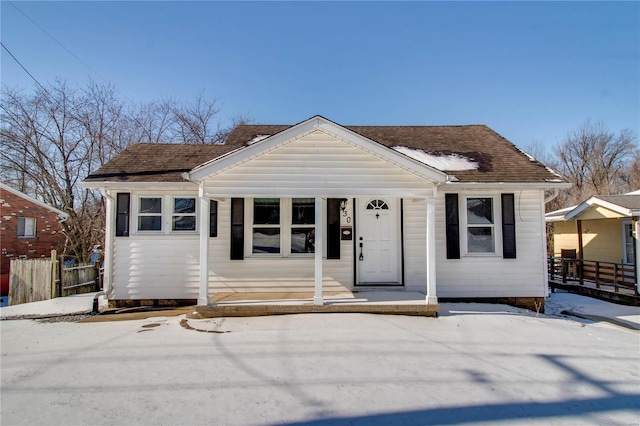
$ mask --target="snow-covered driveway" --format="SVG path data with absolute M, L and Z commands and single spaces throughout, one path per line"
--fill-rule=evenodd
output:
M 180 326 L 183 316 L 119 322 L 89 323 L 42 323 L 32 320 L 1 321 L 1 425 L 179 424 L 183 425 L 334 424 L 544 424 L 638 424 L 640 420 L 640 333 L 630 330 L 545 316 L 502 305 L 444 304 L 440 318 L 352 314 L 318 314 L 188 321 L 195 330 Z

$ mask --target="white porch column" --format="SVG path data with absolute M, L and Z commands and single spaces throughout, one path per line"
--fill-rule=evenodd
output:
M 198 306 L 207 306 L 209 302 L 208 295 L 208 274 L 209 270 L 208 266 L 209 230 L 209 201 L 204 192 L 204 184 L 202 181 L 199 186 L 199 205 L 200 203 L 198 223 L 199 221 L 199 287 Z
M 322 263 L 323 257 L 323 241 L 325 232 L 324 227 L 323 215 L 324 207 L 323 198 L 317 196 L 315 199 L 315 266 L 314 297 L 314 305 L 323 305 L 322 283 L 323 277 L 323 267 Z
M 437 304 L 438 302 L 436 291 L 436 263 L 435 240 L 435 200 L 433 196 L 426 199 L 426 216 L 427 221 L 426 228 L 426 249 L 427 283 L 426 304 Z
M 634 243 L 635 257 L 636 281 L 636 289 L 640 294 L 640 217 L 636 216 L 633 219 L 633 224 L 635 228 L 635 239 Z

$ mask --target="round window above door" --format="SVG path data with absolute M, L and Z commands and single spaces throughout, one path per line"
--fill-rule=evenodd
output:
M 379 199 L 375 199 L 371 201 L 370 201 L 366 207 L 367 210 L 387 210 L 389 209 L 388 204 L 383 200 Z

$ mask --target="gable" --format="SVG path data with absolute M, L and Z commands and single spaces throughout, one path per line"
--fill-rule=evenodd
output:
M 259 155 L 239 156 L 236 160 L 212 170 L 204 179 L 205 191 L 221 196 L 259 196 L 264 195 L 293 196 L 300 195 L 345 196 L 390 194 L 408 196 L 417 196 L 432 193 L 434 182 L 442 182 L 447 176 L 435 170 L 430 177 L 401 165 L 396 164 L 356 143 L 339 139 L 321 129 L 316 129 L 297 138 L 270 147 Z

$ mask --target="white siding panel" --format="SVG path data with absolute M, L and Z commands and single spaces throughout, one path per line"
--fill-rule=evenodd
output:
M 323 196 L 335 194 L 366 195 L 401 194 L 425 194 L 432 185 L 420 177 L 371 154 L 342 141 L 337 140 L 325 134 L 311 134 L 242 163 L 222 171 L 206 180 L 207 192 L 214 193 L 224 196 L 269 195 L 290 195 Z
M 426 292 L 426 200 L 414 200 L 408 199 L 403 202 L 404 224 L 404 257 L 405 267 L 404 271 L 405 287 L 408 290 Z
M 136 236 L 115 238 L 114 251 L 114 299 L 196 299 L 198 295 L 198 275 L 199 271 L 198 252 L 198 236 L 183 237 L 171 235 L 159 236 Z
M 218 292 L 314 291 L 314 257 L 247 257 L 243 260 L 230 260 L 230 200 L 225 200 L 218 203 L 218 237 L 210 239 L 209 285 L 211 293 Z M 323 264 L 323 290 L 328 291 L 339 291 L 353 287 L 353 273 L 352 269 L 353 255 L 352 241 L 341 241 L 341 259 L 324 259 Z M 245 231 L 249 225 L 245 223 Z
M 546 260 L 542 222 L 544 215 L 544 209 L 541 191 L 535 190 L 515 191 L 517 259 L 504 259 L 500 256 L 482 257 L 464 256 L 460 259 L 446 259 L 444 195 L 439 196 L 436 205 L 437 286 L 437 294 L 439 298 L 457 297 L 545 297 L 547 285 L 545 270 Z M 465 195 L 484 196 L 488 192 L 466 193 L 461 194 L 460 202 L 462 207 Z M 488 195 L 497 195 L 499 200 L 498 192 Z M 500 211 L 497 204 L 496 213 Z M 461 232 L 465 232 L 462 225 Z

